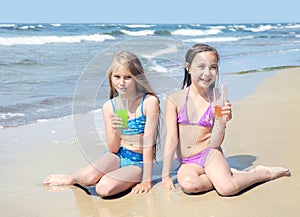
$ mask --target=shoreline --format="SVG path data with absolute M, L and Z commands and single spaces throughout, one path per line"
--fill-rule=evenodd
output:
M 284 65 L 286 66 L 271 67 L 263 68 L 259 68 L 252 70 L 241 71 L 231 72 L 226 72 L 222 73 L 220 77 L 225 80 L 226 83 L 230 82 L 230 89 L 233 88 L 231 94 L 236 92 L 241 86 L 245 87 L 246 82 L 251 82 L 250 88 L 249 86 L 247 90 L 242 90 L 242 94 L 236 95 L 231 96 L 234 102 L 242 99 L 246 97 L 253 92 L 256 87 L 263 81 L 273 75 L 278 70 L 293 68 L 298 68 L 299 66 Z M 42 123 L 47 122 L 55 122 L 66 119 L 71 119 L 75 116 L 85 115 L 81 113 L 77 114 L 72 113 L 63 116 L 47 118 L 48 119 L 38 119 L 29 121 L 27 120 L 23 123 L 8 125 L 0 125 L 0 130 L 3 129 L 16 128 L 29 125 Z M 3 117 L 7 115 L 17 116 L 24 117 L 25 114 L 21 113 L 7 113 L 9 114 L 4 113 L 0 113 Z M 102 108 L 97 108 L 88 112 L 89 113 L 96 113 L 101 112 Z M 182 81 L 176 81 L 180 83 Z M 243 84 L 239 84 L 240 81 Z M 6 118 L 2 119 L 5 120 Z
M 296 65 L 284 65 L 282 66 L 271 66 L 263 68 L 259 68 L 246 70 L 240 70 L 233 72 L 225 72 L 221 74 L 221 80 L 224 79 L 224 82 L 228 83 L 229 81 L 231 95 L 233 102 L 241 100 L 249 95 L 253 93 L 257 86 L 266 79 L 274 75 L 278 70 L 291 69 L 300 67 Z M 41 122 L 47 122 L 58 121 L 62 119 L 71 119 L 75 116 L 80 115 L 85 115 L 81 113 L 77 114 L 70 113 L 66 115 L 57 117 L 53 117 L 45 119 L 28 120 L 25 118 L 25 114 L 21 113 L 13 113 L 7 112 L 9 113 L 0 113 L 0 118 L 6 117 L 3 119 L 3 125 L 0 125 L 0 130 L 3 129 L 19 127 L 33 124 L 37 124 Z M 8 124 L 4 121 L 11 116 L 13 117 L 18 116 L 24 118 L 21 122 L 17 124 L 12 122 L 10 125 L 5 125 Z M 95 113 L 103 108 L 96 108 L 96 109 L 88 112 Z M 241 86 L 242 86 L 246 89 L 239 90 Z M 241 93 L 236 94 L 240 90 Z M 247 86 L 250 81 L 251 84 Z M 180 83 L 182 81 L 176 81 Z M 235 93 L 234 95 L 231 93 Z M 72 102 L 69 103 L 72 104 Z
M 298 85 L 300 81 L 300 67 L 298 68 L 286 69 L 276 72 L 273 76 L 262 81 L 253 93 L 238 101 L 233 103 L 233 120 L 228 124 L 226 136 L 223 146 L 225 155 L 230 164 L 241 169 L 247 168 L 261 164 L 272 166 L 282 166 L 291 169 L 292 176 L 261 184 L 247 190 L 237 196 L 229 197 L 221 197 L 214 191 L 196 195 L 185 195 L 177 185 L 175 192 L 170 192 L 160 189 L 160 182 L 156 183 L 148 194 L 136 195 L 129 194 L 113 199 L 102 199 L 97 196 L 89 195 L 81 189 L 74 186 L 45 188 L 41 183 L 44 177 L 51 173 L 71 173 L 84 166 L 104 151 L 105 147 L 101 146 L 100 135 L 94 135 L 99 126 L 89 126 L 90 120 L 96 119 L 93 115 L 84 120 L 79 128 L 74 127 L 72 119 L 44 122 L 12 128 L 6 128 L 0 129 L 1 142 L 0 151 L 2 182 L 0 183 L 2 215 L 7 216 L 83 216 L 186 216 L 187 212 L 189 216 L 263 216 L 298 216 L 300 208 L 297 202 L 300 192 L 300 167 L 297 154 L 300 150 L 299 143 L 299 128 L 296 124 L 300 119 L 297 115 L 300 109 L 300 89 Z M 161 171 L 155 171 L 156 175 Z

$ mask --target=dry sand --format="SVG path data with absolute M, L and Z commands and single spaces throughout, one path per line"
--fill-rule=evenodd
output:
M 41 184 L 44 177 L 51 173 L 70 173 L 85 165 L 104 150 L 104 146 L 97 145 L 91 140 L 93 131 L 86 129 L 86 144 L 80 146 L 78 145 L 72 119 L 65 119 L 0 130 L 1 145 L 0 150 L 0 170 L 1 174 L 0 191 L 0 216 L 6 217 L 17 216 L 33 217 L 38 216 L 62 216 L 66 217 L 111 216 L 167 216 L 180 217 L 184 216 L 249 217 L 294 217 L 299 216 L 300 210 L 299 202 L 300 192 L 300 162 L 299 158 L 300 148 L 300 126 L 300 116 L 296 115 L 300 112 L 300 68 L 279 71 L 271 78 L 264 81 L 253 94 L 238 102 L 233 105 L 234 116 L 227 129 L 227 135 L 223 147 L 226 157 L 232 166 L 242 169 L 261 164 L 272 166 L 284 166 L 291 170 L 293 176 L 282 178 L 253 187 L 236 196 L 230 197 L 221 197 L 214 191 L 198 195 L 185 195 L 177 185 L 176 191 L 171 192 L 161 189 L 160 182 L 157 182 L 148 194 L 138 195 L 127 194 L 113 199 L 102 199 L 95 195 L 92 187 L 87 190 L 93 195 L 88 195 L 85 191 L 75 186 L 46 188 Z M 157 164 L 155 174 L 160 175 L 159 166 Z M 85 141 L 84 136 L 81 135 L 80 140 Z M 100 140 L 96 144 L 101 144 Z

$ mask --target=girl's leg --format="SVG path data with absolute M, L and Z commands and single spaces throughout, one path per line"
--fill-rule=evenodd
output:
M 209 154 L 207 159 L 205 168 L 205 172 L 216 190 L 220 195 L 225 196 L 235 195 L 242 190 L 256 183 L 267 181 L 285 176 L 290 176 L 289 170 L 281 167 L 274 167 L 258 166 L 254 169 L 247 171 L 241 173 L 237 172 L 232 173 L 230 168 L 222 152 L 216 149 L 212 149 Z
M 44 180 L 44 184 L 47 185 L 72 185 L 77 183 L 79 184 L 89 186 L 87 185 L 92 185 L 96 184 L 103 175 L 119 168 L 119 157 L 112 153 L 108 152 L 95 161 L 87 166 L 70 175 L 68 174 L 54 174 L 50 175 Z
M 126 166 L 113 171 L 103 176 L 97 184 L 96 187 L 96 191 L 101 197 L 105 197 L 117 194 L 122 192 L 128 189 L 142 180 L 142 174 L 143 172 L 141 168 L 137 166 Z
M 182 164 L 180 168 L 179 169 L 177 176 L 179 185 L 185 193 L 196 193 L 205 192 L 213 189 L 213 185 L 212 184 L 205 173 L 204 174 L 204 169 L 200 166 L 196 164 L 191 163 L 189 164 Z

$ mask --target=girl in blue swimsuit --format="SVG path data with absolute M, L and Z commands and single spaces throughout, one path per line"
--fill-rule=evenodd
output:
M 196 193 L 208 191 L 214 189 L 222 196 L 227 196 L 236 194 L 242 190 L 256 183 L 267 181 L 281 177 L 290 175 L 289 170 L 281 167 L 274 167 L 258 166 L 252 170 L 244 171 L 238 171 L 230 168 L 223 154 L 221 147 L 224 137 L 227 123 L 231 118 L 231 106 L 228 102 L 222 109 L 223 118 L 219 119 L 214 119 L 214 112 L 211 106 L 212 89 L 214 86 L 218 76 L 219 55 L 216 49 L 208 45 L 202 44 L 196 44 L 186 53 L 185 74 L 183 85 L 183 89 L 170 95 L 166 104 L 166 138 L 164 150 L 164 158 L 162 176 L 162 187 L 169 189 L 175 189 L 173 182 L 170 176 L 170 170 L 172 166 L 172 161 L 177 149 L 177 157 L 181 164 L 177 174 L 178 182 L 183 191 L 187 193 Z
M 84 168 L 70 175 L 64 174 L 54 174 L 47 177 L 44 182 L 45 185 L 68 185 L 79 184 L 87 186 L 92 185 L 96 185 L 96 191 L 101 197 L 105 197 L 117 194 L 131 188 L 133 193 L 146 193 L 152 188 L 152 169 L 156 143 L 158 134 L 158 122 L 160 110 L 158 98 L 152 90 L 145 75 L 140 61 L 137 56 L 132 53 L 123 51 L 117 53 L 114 57 L 108 70 L 108 79 L 110 87 L 110 100 L 106 101 L 103 106 L 103 114 L 105 125 L 107 146 L 108 150 L 96 161 Z M 123 97 L 128 99 L 128 129 L 122 131 L 122 120 L 115 112 L 115 106 L 112 99 L 118 96 L 121 89 Z

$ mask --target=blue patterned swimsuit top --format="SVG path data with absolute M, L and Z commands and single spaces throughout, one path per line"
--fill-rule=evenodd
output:
M 144 132 L 146 121 L 146 117 L 144 114 L 143 110 L 144 100 L 147 94 L 148 93 L 145 93 L 142 100 L 141 107 L 141 113 L 142 115 L 136 118 L 132 119 L 128 119 L 128 128 L 123 130 L 122 129 L 122 134 L 128 135 L 143 134 Z M 115 107 L 113 101 L 114 100 L 110 100 L 112 104 L 113 110 L 115 113 Z

